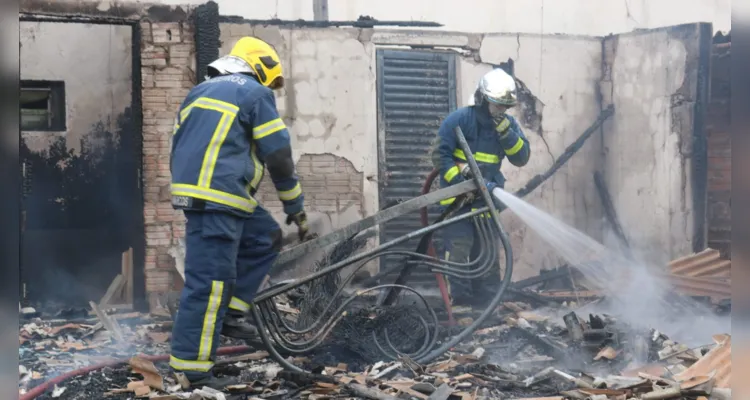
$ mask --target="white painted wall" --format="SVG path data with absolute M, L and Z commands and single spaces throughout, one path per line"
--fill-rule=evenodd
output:
M 132 81 L 131 77 L 132 59 L 131 27 L 126 26 L 70 23 L 20 22 L 20 74 L 22 80 L 48 80 L 65 82 L 67 132 L 23 132 L 25 144 L 33 151 L 45 150 L 53 138 L 65 136 L 69 147 L 76 152 L 81 146 L 80 140 L 90 132 L 94 124 L 100 122 L 109 123 L 110 132 L 115 132 L 116 117 L 131 105 Z
M 716 30 L 729 31 L 731 24 L 731 0 L 466 0 L 459 2 L 451 0 L 328 0 L 329 20 L 355 20 L 361 15 L 368 15 L 380 20 L 402 20 L 432 21 L 442 23 L 445 30 L 479 33 L 524 33 L 551 34 L 558 33 L 602 36 L 613 33 L 697 22 L 712 22 Z M 265 19 L 276 18 L 288 20 L 313 20 L 313 0 L 285 0 L 263 1 L 216 0 L 222 15 L 235 15 L 250 19 Z M 160 0 L 156 3 L 173 4 L 202 4 L 206 0 Z

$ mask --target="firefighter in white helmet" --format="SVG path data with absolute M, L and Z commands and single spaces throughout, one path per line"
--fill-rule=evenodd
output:
M 448 115 L 439 128 L 437 143 L 433 150 L 432 158 L 435 168 L 439 170 L 441 187 L 447 187 L 471 178 L 465 154 L 458 144 L 455 134 L 455 128 L 460 127 L 467 141 L 481 172 L 489 187 L 504 187 L 505 179 L 499 168 L 504 158 L 515 166 L 522 167 L 527 164 L 530 156 L 529 143 L 516 120 L 506 112 L 517 104 L 516 87 L 515 79 L 510 75 L 501 69 L 494 69 L 482 77 L 467 107 L 460 108 Z M 499 275 L 497 270 L 493 269 L 490 276 L 469 280 L 450 278 L 450 292 L 455 305 L 480 305 L 490 298 L 488 290 L 497 285 Z M 464 263 L 475 257 L 472 250 L 474 239 L 474 226 L 470 220 L 464 220 L 444 230 L 445 260 Z M 458 212 L 466 212 L 484 205 L 482 198 L 477 198 L 473 203 Z M 440 205 L 447 206 L 454 202 L 455 198 L 442 201 Z

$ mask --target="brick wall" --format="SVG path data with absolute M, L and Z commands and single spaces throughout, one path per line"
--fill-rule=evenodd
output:
M 300 158 L 296 166 L 301 185 L 305 194 L 305 204 L 308 212 L 329 213 L 340 213 L 353 206 L 364 215 L 362 190 L 363 182 L 362 173 L 356 171 L 351 162 L 341 157 L 329 154 L 304 154 Z M 280 218 L 283 212 L 281 203 L 270 179 L 267 174 L 255 197 L 269 210 Z
M 730 118 L 730 43 L 714 45 L 712 63 L 711 102 L 709 106 L 708 129 L 708 233 L 708 242 L 709 247 L 720 250 L 723 256 L 729 258 L 731 246 L 731 214 L 730 209 L 731 187 L 731 151 Z
M 168 254 L 171 247 L 178 245 L 178 240 L 184 237 L 184 218 L 181 212 L 172 209 L 169 190 L 170 183 L 169 160 L 172 130 L 175 116 L 183 99 L 195 83 L 194 36 L 190 24 L 186 22 L 162 23 L 141 22 L 142 44 L 141 49 L 142 67 L 143 139 L 143 161 L 144 203 L 146 246 L 146 261 L 145 265 L 146 291 L 151 294 L 180 289 L 174 285 L 181 280 L 174 267 L 174 258 Z

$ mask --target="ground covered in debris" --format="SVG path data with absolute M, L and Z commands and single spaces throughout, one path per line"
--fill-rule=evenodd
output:
M 260 346 L 243 347 L 244 343 L 224 339 L 222 345 L 230 353 L 220 356 L 215 369 L 218 374 L 236 376 L 241 383 L 219 392 L 209 389 L 188 390 L 181 379 L 170 372 L 165 362 L 172 323 L 168 312 L 148 314 L 111 310 L 67 310 L 56 315 L 27 314 L 21 324 L 19 356 L 19 392 L 23 399 L 246 399 L 251 398 L 274 399 L 301 398 L 306 399 L 351 398 L 386 399 L 552 399 L 730 399 L 729 386 L 731 339 L 727 334 L 716 334 L 712 344 L 692 348 L 676 343 L 657 330 L 641 330 L 630 327 L 606 315 L 576 315 L 567 304 L 538 310 L 523 302 L 505 302 L 494 311 L 492 318 L 470 337 L 432 364 L 421 365 L 403 356 L 396 360 L 367 363 L 350 354 L 323 347 L 313 353 L 288 360 L 312 373 L 295 373 L 283 370 Z M 35 396 L 34 388 L 54 378 L 81 368 L 90 368 L 102 363 L 108 365 L 61 381 Z M 477 313 L 470 309 L 455 309 L 459 324 L 469 324 Z M 281 304 L 280 308 L 292 314 L 298 311 Z

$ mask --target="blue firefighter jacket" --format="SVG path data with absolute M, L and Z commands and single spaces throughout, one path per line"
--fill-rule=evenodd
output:
M 258 83 L 253 77 L 241 74 L 231 74 L 206 80 L 192 89 L 182 104 L 174 126 L 170 166 L 172 177 L 171 193 L 173 207 L 179 209 L 202 209 L 227 211 L 242 216 L 249 216 L 259 204 L 254 198 L 267 167 L 286 214 L 293 214 L 302 210 L 304 198 L 294 167 L 288 130 L 279 116 L 272 91 Z
M 507 132 L 503 138 L 496 130 L 494 122 L 488 113 L 474 106 L 461 108 L 449 114 L 439 128 L 438 139 L 432 154 L 433 164 L 439 171 L 441 187 L 445 187 L 464 181 L 457 163 L 465 163 L 467 158 L 456 140 L 455 127 L 460 127 L 475 158 L 484 179 L 489 182 L 493 182 L 504 188 L 505 179 L 500 169 L 502 159 L 507 158 L 511 164 L 521 167 L 528 162 L 530 154 L 529 143 L 516 120 L 511 116 L 507 114 L 510 124 Z M 456 198 L 441 201 L 441 206 L 451 204 Z M 481 205 L 483 201 L 479 199 L 475 201 L 474 207 Z

